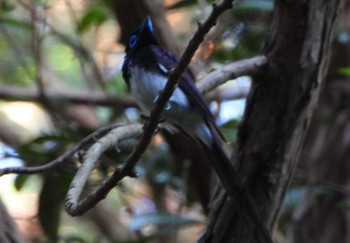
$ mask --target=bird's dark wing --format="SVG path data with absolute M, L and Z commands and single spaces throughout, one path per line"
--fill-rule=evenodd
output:
M 188 68 L 183 74 L 181 79 L 179 83 L 179 87 L 186 95 L 191 105 L 198 109 L 204 116 L 211 128 L 213 128 L 221 138 L 225 141 L 225 139 L 223 135 L 219 129 L 216 125 L 215 119 L 209 109 L 203 97 L 195 85 L 194 80 L 195 80 L 194 76 Z M 174 68 L 177 64 L 179 60 L 177 56 L 170 51 L 164 48 L 157 46 L 151 45 L 149 50 L 154 58 L 154 60 L 157 60 L 157 67 L 164 75 L 168 76 L 169 71 Z

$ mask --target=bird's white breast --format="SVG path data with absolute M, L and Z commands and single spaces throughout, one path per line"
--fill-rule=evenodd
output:
M 212 139 L 212 135 L 210 130 L 205 123 L 203 115 L 197 110 L 190 106 L 189 100 L 187 98 L 180 88 L 176 88 L 165 109 L 162 114 L 162 118 L 169 124 L 164 123 L 163 125 L 167 126 L 169 130 L 174 131 L 174 129 L 180 128 L 193 138 L 198 138 L 205 143 L 209 143 Z M 149 115 L 150 111 L 154 107 L 156 99 L 160 94 L 166 84 L 167 78 L 161 74 L 153 72 L 147 71 L 145 69 L 137 67 L 133 67 L 130 71 L 129 83 L 131 91 L 142 111 L 146 113 L 145 115 Z
M 131 91 L 136 100 L 138 104 L 144 112 L 150 112 L 154 105 L 157 98 L 164 87 L 168 78 L 160 74 L 154 72 L 148 71 L 142 68 L 137 67 L 133 67 L 130 72 L 130 77 L 129 82 Z M 184 109 L 189 109 L 189 103 L 184 93 L 178 88 L 176 88 L 171 98 L 170 98 L 168 107 L 169 112 L 180 112 Z

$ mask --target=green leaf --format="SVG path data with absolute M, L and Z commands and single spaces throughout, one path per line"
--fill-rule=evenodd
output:
M 17 152 L 21 160 L 25 161 L 26 166 L 35 166 L 43 164 L 48 162 L 56 158 L 61 154 L 65 147 L 70 141 L 68 138 L 60 136 L 54 135 L 43 135 L 32 140 L 27 143 L 23 144 L 18 147 L 16 152 Z
M 350 76 L 350 67 L 343 67 L 338 69 L 338 73 L 348 76 Z
M 10 12 L 14 10 L 15 10 L 16 6 L 13 1 L 5 0 L 4 1 L 0 1 L 0 12 Z
M 72 178 L 69 176 L 62 175 L 58 176 L 53 175 L 49 175 L 44 177 L 43 186 L 39 198 L 39 203 L 38 216 L 40 223 L 44 230 L 50 241 L 56 242 L 58 238 L 58 229 L 60 222 L 60 217 L 62 206 L 63 201 L 69 187 L 69 184 Z
M 81 32 L 79 33 L 86 31 L 91 27 L 100 25 L 108 19 L 108 17 L 106 13 L 101 9 L 97 8 L 93 8 L 93 9 L 88 10 L 83 16 L 79 23 L 78 24 L 78 32 Z
M 235 119 L 228 122 L 221 126 L 221 130 L 226 138 L 227 138 L 227 140 L 233 143 L 235 143 L 237 139 L 237 132 L 239 121 L 238 119 Z
M 71 142 L 71 140 L 70 140 L 65 137 L 57 135 L 50 135 L 52 134 L 45 135 L 44 133 L 44 135 L 34 138 L 31 142 L 31 144 L 42 144 L 46 142 L 50 142 L 65 143 Z
M 2 16 L 0 18 L 0 23 L 3 24 L 7 24 L 11 26 L 11 27 L 15 27 L 26 30 L 32 30 L 32 25 L 26 21 L 23 21 L 15 19 Z
M 29 175 L 19 175 L 15 178 L 14 185 L 16 189 L 16 190 L 20 191 L 23 187 L 25 184 L 25 183 L 29 177 Z

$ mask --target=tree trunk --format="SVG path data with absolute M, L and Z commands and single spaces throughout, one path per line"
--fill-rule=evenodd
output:
M 337 242 L 350 243 L 350 219 L 349 208 L 343 205 L 349 205 L 350 166 L 350 87 L 349 76 L 340 75 L 338 71 L 339 67 L 349 67 L 350 63 L 350 42 L 341 42 L 339 41 L 334 43 L 332 56 L 330 64 L 330 68 L 325 85 L 320 97 L 320 103 L 314 114 L 315 118 L 311 124 L 305 141 L 305 145 L 301 154 L 300 161 L 296 175 L 296 183 L 303 183 L 303 194 L 302 198 L 290 215 L 288 226 L 287 235 L 288 243 L 299 243 L 316 242 L 320 243 Z M 350 14 L 350 1 L 348 3 L 339 25 L 338 29 L 346 30 L 349 34 L 350 26 L 349 20 Z
M 284 197 L 294 171 L 302 146 L 306 131 L 309 125 L 313 110 L 317 102 L 327 68 L 331 42 L 338 17 L 346 0 L 324 1 L 317 0 L 303 1 L 288 1 L 276 0 L 271 26 L 266 36 L 263 51 L 269 60 L 268 67 L 255 77 L 249 96 L 244 116 L 239 131 L 236 152 L 235 162 L 251 193 L 268 228 L 272 233 Z M 216 195 L 212 204 L 209 223 L 207 230 L 201 238 L 199 242 L 248 242 L 254 238 L 247 235 L 244 224 L 240 220 L 231 203 L 221 190 Z
M 337 242 L 350 243 L 349 230 L 349 209 L 344 205 L 349 205 L 350 166 L 350 141 L 349 137 L 350 131 L 350 86 L 349 81 L 338 81 L 326 86 L 327 90 L 322 97 L 321 107 L 317 110 L 315 122 L 308 133 L 307 145 L 302 154 L 301 159 L 304 168 L 299 171 L 305 171 L 304 176 L 301 173 L 297 178 L 306 184 L 303 188 L 305 189 L 301 200 L 297 205 L 288 224 L 287 237 L 290 243 L 299 243 L 316 242 L 320 243 Z

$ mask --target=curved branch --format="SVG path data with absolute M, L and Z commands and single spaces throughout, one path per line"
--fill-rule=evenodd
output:
M 75 175 L 68 192 L 66 198 L 65 203 L 67 212 L 71 215 L 74 216 L 80 215 L 96 204 L 105 197 L 98 193 L 100 189 L 93 193 L 89 196 L 78 203 L 79 198 L 91 172 L 94 169 L 98 159 L 106 150 L 116 145 L 119 141 L 130 138 L 135 138 L 140 137 L 143 131 L 141 124 L 129 124 L 131 125 L 120 126 L 113 129 L 108 134 L 101 138 L 87 150 L 83 158 L 82 164 Z M 118 179 L 121 180 L 125 175 L 120 173 Z M 121 170 L 117 169 L 118 173 Z M 126 163 L 124 167 L 128 164 Z
M 198 81 L 197 88 L 204 94 L 215 89 L 217 87 L 225 83 L 230 80 L 234 79 L 238 77 L 248 75 L 248 76 L 256 74 L 263 67 L 267 64 L 267 58 L 264 56 L 256 56 L 256 57 L 244 59 L 224 66 L 224 67 L 217 70 L 214 70 Z

